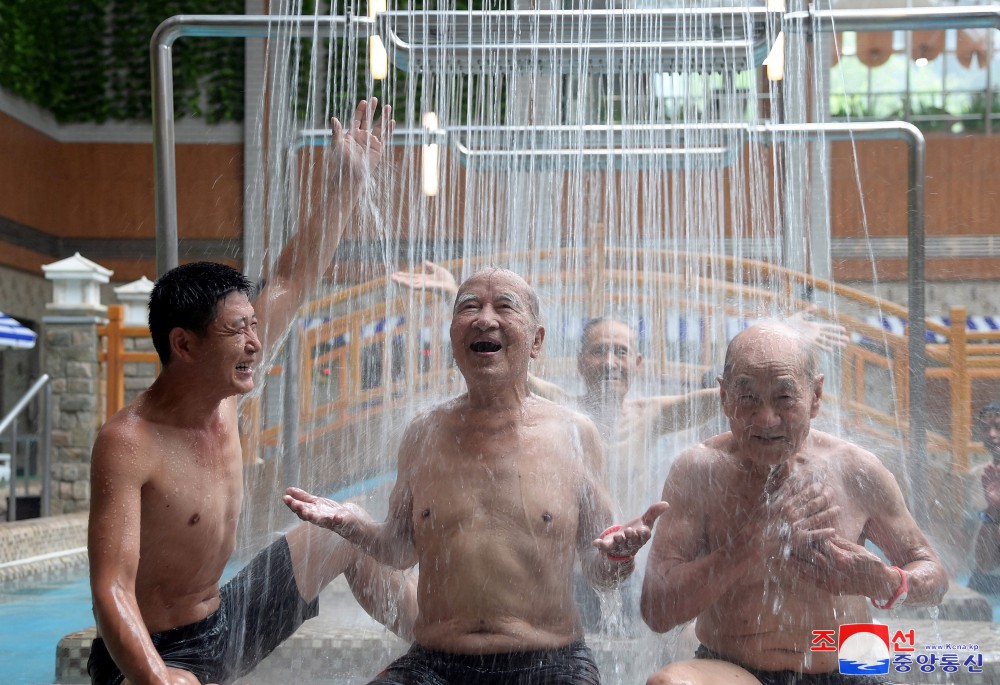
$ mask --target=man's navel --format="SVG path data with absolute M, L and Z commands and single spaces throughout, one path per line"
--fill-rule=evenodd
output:
M 196 513 L 191 516 L 191 517 L 188 522 L 188 526 L 193 526 L 197 524 L 200 520 L 200 513 Z

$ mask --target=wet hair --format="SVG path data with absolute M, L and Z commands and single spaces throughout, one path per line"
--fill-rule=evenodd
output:
M 230 293 L 239 292 L 252 299 L 256 291 L 253 283 L 237 270 L 225 265 L 211 262 L 196 262 L 179 266 L 163 274 L 155 283 L 149 299 L 148 323 L 154 347 L 163 365 L 167 365 L 170 360 L 169 334 L 175 328 L 182 328 L 203 336 L 217 314 L 219 302 Z
M 747 332 L 755 328 L 769 330 L 782 334 L 794 341 L 798 347 L 801 368 L 804 376 L 810 383 L 816 379 L 818 366 L 815 346 L 798 331 L 782 323 L 756 325 L 736 335 L 730 342 L 727 348 L 722 375 L 723 382 L 728 383 L 731 379 L 733 368 L 735 364 L 735 356 L 741 347 L 740 340 Z

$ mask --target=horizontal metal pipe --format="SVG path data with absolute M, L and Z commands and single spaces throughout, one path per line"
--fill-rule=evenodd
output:
M 346 35 L 348 26 L 354 26 L 370 31 L 375 22 L 367 16 L 259 15 L 177 15 L 163 21 L 154 32 L 151 39 L 151 44 L 169 48 L 178 38 L 186 36 L 243 38 L 256 37 L 273 37 L 278 30 L 288 31 L 299 37 Z
M 790 32 L 835 31 L 850 31 L 861 32 L 903 30 L 976 28 L 1000 28 L 1000 7 L 996 6 L 950 7 L 890 8 L 845 10 L 809 10 L 785 13 L 782 22 L 782 29 Z

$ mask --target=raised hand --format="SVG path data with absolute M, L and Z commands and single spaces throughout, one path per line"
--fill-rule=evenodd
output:
M 781 488 L 777 499 L 779 523 L 778 542 L 786 547 L 781 553 L 801 554 L 808 552 L 835 535 L 834 523 L 841 510 L 838 505 L 833 504 L 832 490 L 827 485 L 816 482 L 802 489 L 786 484 L 786 488 Z
M 409 272 L 399 271 L 392 274 L 391 279 L 402 286 L 418 290 L 426 290 L 434 292 L 438 292 L 447 297 L 453 297 L 457 294 L 458 288 L 454 275 L 445 268 L 431 261 L 424 261 L 424 272 Z
M 822 543 L 811 547 L 807 558 L 798 554 L 792 556 L 788 562 L 799 576 L 811 582 L 823 590 L 834 595 L 851 595 L 876 596 L 878 590 L 877 583 L 886 575 L 886 566 L 881 558 L 860 545 L 835 535 Z
M 381 161 L 385 143 L 392 135 L 395 125 L 392 115 L 392 108 L 388 105 L 383 107 L 382 115 L 378 121 L 373 121 L 379 101 L 374 97 L 369 100 L 361 100 L 357 106 L 350 126 L 346 129 L 336 117 L 330 121 L 333 133 L 332 158 L 334 177 L 341 181 L 356 182 L 375 169 Z
M 834 504 L 829 487 L 819 482 L 808 484 L 793 476 L 785 479 L 769 498 L 758 505 L 747 518 L 746 524 L 732 538 L 733 542 L 740 550 L 740 554 L 764 564 L 782 562 L 797 554 L 807 556 L 811 548 L 824 542 L 835 534 L 834 522 L 840 511 L 840 507 Z
M 349 541 L 358 544 L 363 543 L 366 535 L 370 534 L 374 522 L 362 508 L 352 504 L 344 504 L 328 499 L 316 496 L 298 488 L 289 487 L 283 498 L 284 503 L 301 519 L 337 533 Z
M 813 345 L 822 350 L 830 352 L 843 348 L 850 343 L 850 338 L 845 327 L 838 324 L 832 324 L 813 320 L 812 317 L 816 311 L 816 305 L 811 305 L 804 310 L 796 313 L 789 317 L 789 323 L 803 334 Z
M 608 529 L 598 538 L 593 541 L 592 545 L 602 552 L 610 559 L 617 561 L 622 561 L 630 559 L 647 543 L 651 536 L 654 523 L 669 507 L 668 502 L 660 501 L 650 506 L 642 516 L 623 525 L 612 526 Z

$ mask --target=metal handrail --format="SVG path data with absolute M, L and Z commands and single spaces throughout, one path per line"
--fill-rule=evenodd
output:
M 49 516 L 51 480 L 50 468 L 51 462 L 51 378 L 47 373 L 38 378 L 0 422 L 0 435 L 10 427 L 11 431 L 11 473 L 9 485 L 9 495 L 7 516 L 9 521 L 16 521 L 17 434 L 15 421 L 37 394 L 44 389 L 43 414 L 43 424 L 40 439 L 43 463 L 42 467 L 43 473 L 42 489 L 40 503 L 42 516 Z

